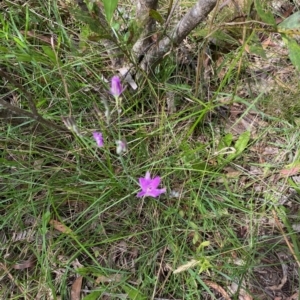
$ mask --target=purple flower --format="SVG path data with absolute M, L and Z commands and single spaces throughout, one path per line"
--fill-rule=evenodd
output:
M 161 194 L 166 192 L 166 190 L 165 188 L 161 189 L 156 188 L 159 186 L 161 180 L 159 176 L 157 176 L 152 179 L 151 178 L 150 173 L 148 170 L 144 178 L 139 178 L 139 183 L 142 190 L 137 194 L 137 197 L 147 197 L 145 196 L 157 197 Z
M 112 95 L 116 98 L 118 98 L 121 94 L 123 92 L 123 88 L 119 77 L 117 76 L 113 76 L 111 80 L 111 86 L 110 91 Z
M 104 145 L 104 143 L 102 133 L 98 132 L 94 132 L 93 134 L 93 138 L 94 138 L 96 142 L 98 147 L 103 147 Z

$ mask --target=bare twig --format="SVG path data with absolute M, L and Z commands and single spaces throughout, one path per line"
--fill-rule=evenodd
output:
M 202 21 L 203 21 L 212 10 L 216 4 L 218 0 L 199 0 L 186 14 L 179 22 L 177 25 L 169 35 L 161 39 L 156 45 L 156 47 L 152 47 L 146 54 L 141 64 L 142 69 L 145 70 L 156 65 L 163 57 L 166 54 L 173 48 L 171 47 L 177 47 L 190 32 Z
M 12 105 L 8 102 L 2 99 L 0 99 L 0 105 L 19 116 L 23 116 L 28 117 L 35 120 L 43 125 L 48 128 L 53 128 L 51 129 L 62 131 L 70 134 L 72 134 L 65 129 L 65 128 L 58 125 L 45 119 L 41 116 L 38 114 L 34 114 L 30 112 L 20 108 Z
M 28 102 L 28 104 L 31 110 L 31 112 L 25 110 L 18 107 L 12 105 L 8 102 L 3 99 L 4 98 L 0 99 L 0 103 L 3 107 L 16 114 L 19 116 L 25 116 L 35 120 L 48 128 L 51 128 L 55 130 L 63 131 L 67 132 L 66 129 L 58 125 L 43 118 L 38 112 L 36 107 L 35 102 L 30 94 L 21 84 L 16 81 L 15 81 L 13 77 L 2 70 L 0 68 L 0 76 L 4 78 L 19 90 L 26 98 Z
M 151 34 L 154 33 L 156 26 L 156 22 L 150 15 L 150 10 L 156 10 L 157 8 L 158 0 L 137 0 L 137 7 L 136 16 L 139 24 L 144 28 L 141 35 L 133 47 L 133 50 L 137 58 L 138 57 L 139 57 L 152 42 L 151 38 Z
M 14 86 L 18 89 L 24 94 L 28 101 L 29 106 L 32 112 L 35 116 L 36 116 L 40 115 L 38 114 L 36 106 L 34 101 L 31 96 L 21 84 L 16 81 L 15 81 L 13 77 L 2 70 L 0 68 L 0 76 L 4 78 Z

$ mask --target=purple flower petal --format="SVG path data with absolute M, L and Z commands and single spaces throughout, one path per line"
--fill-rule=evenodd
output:
M 151 176 L 149 171 L 147 171 L 145 177 L 145 179 L 147 179 L 151 180 Z
M 149 193 L 146 193 L 146 196 L 150 196 L 155 198 L 156 197 L 157 197 L 161 194 L 166 192 L 166 189 L 154 189 L 147 192 Z
M 150 179 L 143 178 L 139 178 L 139 183 L 142 189 L 146 189 L 149 185 L 150 183 L 151 185 L 151 181 L 148 180 Z
M 149 171 L 147 171 L 145 177 L 139 178 L 139 182 L 141 189 L 141 190 L 137 195 L 137 197 L 143 197 L 148 196 L 153 197 L 157 197 L 161 194 L 166 192 L 166 188 L 160 189 L 157 188 L 160 183 L 161 180 L 159 176 L 154 177 L 156 178 L 151 179 L 151 176 Z
M 145 192 L 144 191 L 140 191 L 137 195 L 137 197 L 140 197 L 138 198 L 145 196 Z
M 94 132 L 93 134 L 93 138 L 94 138 L 98 147 L 103 147 L 104 145 L 103 137 L 101 132 Z
M 151 186 L 154 190 L 155 189 L 159 186 L 161 180 L 159 176 L 156 176 L 156 177 L 152 179 Z
M 123 91 L 123 88 L 119 77 L 117 76 L 113 76 L 111 80 L 111 85 L 110 90 L 111 94 L 115 97 L 119 97 Z

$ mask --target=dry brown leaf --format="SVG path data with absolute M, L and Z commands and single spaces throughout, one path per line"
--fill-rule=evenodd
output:
M 235 168 L 228 166 L 230 167 L 225 167 L 224 170 L 226 172 L 225 174 L 227 178 L 236 178 L 240 176 L 241 174 L 242 176 L 242 172 L 238 170 L 235 169 Z
M 250 166 L 249 174 L 254 175 L 263 175 L 263 170 L 261 168 L 254 166 Z
M 274 147 L 270 147 L 268 146 L 264 148 L 263 151 L 262 155 L 277 155 L 279 153 L 279 149 Z
M 299 292 L 297 292 L 290 297 L 286 298 L 286 300 L 295 300 L 299 299 Z
M 50 220 L 50 225 L 51 225 L 57 230 L 60 232 L 67 234 L 71 234 L 73 231 L 68 227 L 60 222 L 56 220 Z
M 225 300 L 231 300 L 231 299 L 227 292 L 220 286 L 216 283 L 211 281 L 205 280 L 204 281 L 206 285 L 207 283 L 207 285 L 215 290 L 222 295 Z
M 98 276 L 96 280 L 95 279 L 95 283 L 99 284 L 100 283 L 105 283 L 116 282 L 120 282 L 122 278 L 121 274 L 113 274 L 115 275 L 107 276 Z
M 80 294 L 82 285 L 82 281 L 83 277 L 81 276 L 77 278 L 76 279 L 73 283 L 71 289 L 71 300 L 80 300 Z
M 35 38 L 48 44 L 51 44 L 51 36 L 48 36 L 36 33 L 35 31 L 30 31 L 30 30 L 28 31 L 20 31 L 20 32 L 28 37 L 30 37 Z
M 30 268 L 34 266 L 36 261 L 32 258 L 30 259 L 21 261 L 15 264 L 14 264 L 12 268 L 17 270 L 21 270 Z
M 79 261 L 78 259 L 74 259 L 76 260 L 72 261 L 72 263 L 71 263 L 74 269 L 76 269 L 84 267 Z
M 293 167 L 292 165 L 292 167 L 280 170 L 280 175 L 284 177 L 288 177 L 296 175 L 300 172 L 300 165 L 298 162 L 296 165 L 295 163 Z
M 232 282 L 232 283 L 229 289 L 230 289 L 232 293 L 237 293 L 235 292 L 239 291 L 239 295 L 238 299 L 241 300 L 253 300 L 253 299 L 243 288 L 239 287 L 239 285 L 234 282 Z

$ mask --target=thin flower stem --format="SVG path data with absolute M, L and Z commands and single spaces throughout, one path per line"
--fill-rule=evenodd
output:
M 143 196 L 142 199 L 141 203 L 138 210 L 138 216 L 140 217 L 144 203 L 145 196 Z

